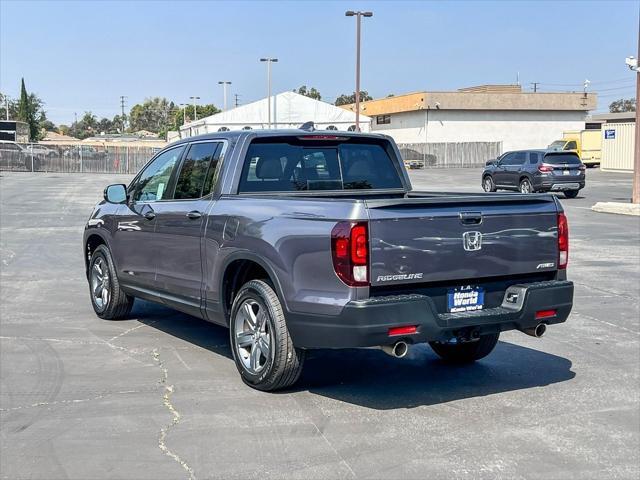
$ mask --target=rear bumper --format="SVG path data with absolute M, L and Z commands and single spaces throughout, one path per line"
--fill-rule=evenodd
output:
M 573 296 L 573 283 L 569 281 L 549 281 L 514 285 L 508 288 L 501 306 L 478 311 L 459 313 L 438 313 L 431 298 L 424 295 L 402 295 L 370 298 L 366 300 L 349 302 L 339 316 L 324 316 L 287 313 L 288 329 L 297 348 L 344 348 L 377 346 L 391 344 L 401 339 L 411 343 L 434 341 L 446 341 L 452 338 L 493 333 L 510 330 L 531 328 L 542 322 L 549 325 L 566 321 L 572 308 Z M 416 334 L 388 337 L 390 327 L 417 325 Z M 539 320 L 535 313 L 543 310 L 556 310 L 555 315 Z M 507 294 L 517 294 L 516 303 L 506 302 Z
M 568 178 L 551 178 L 553 177 L 538 178 L 534 183 L 534 188 L 539 191 L 547 192 L 552 191 L 579 190 L 585 188 L 585 179 L 583 175 L 582 178 L 578 177 Z

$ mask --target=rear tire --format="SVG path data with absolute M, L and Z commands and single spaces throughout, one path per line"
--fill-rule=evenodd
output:
M 122 289 L 119 283 L 109 249 L 106 245 L 99 245 L 92 254 L 89 264 L 89 269 L 88 276 L 91 302 L 94 310 L 97 316 L 104 319 L 113 320 L 125 318 L 130 314 L 134 301 L 134 297 L 127 295 Z
M 251 280 L 244 285 L 235 297 L 231 311 L 230 329 L 230 342 L 234 360 L 243 381 L 250 387 L 264 391 L 273 391 L 286 388 L 294 384 L 300 378 L 305 358 L 305 351 L 295 347 L 289 334 L 279 298 L 271 286 L 263 280 Z
M 470 342 L 451 344 L 452 343 L 429 342 L 429 344 L 436 354 L 437 354 L 444 360 L 449 363 L 462 364 L 471 363 L 485 357 L 491 353 L 497 344 L 499 337 L 499 333 L 494 334 L 489 334 L 480 336 L 479 340 Z
M 566 190 L 568 191 L 564 191 L 564 193 L 565 197 L 571 199 L 576 198 L 579 192 L 579 190 Z
M 529 179 L 525 178 L 520 181 L 519 189 L 520 193 L 525 194 L 534 193 L 535 191 Z
M 484 191 L 488 193 L 497 191 L 497 189 L 493 180 L 491 176 L 489 175 L 488 175 L 483 178 L 483 182 L 482 184 Z

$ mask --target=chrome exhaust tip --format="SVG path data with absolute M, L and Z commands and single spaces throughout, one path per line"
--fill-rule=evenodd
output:
M 403 358 L 407 353 L 409 347 L 407 343 L 403 341 L 399 341 L 392 345 L 386 345 L 382 346 L 382 350 L 389 355 L 398 358 Z
M 543 323 L 541 323 L 535 326 L 536 327 L 520 330 L 524 333 L 528 335 L 532 336 L 536 338 L 540 338 L 545 334 L 547 326 Z

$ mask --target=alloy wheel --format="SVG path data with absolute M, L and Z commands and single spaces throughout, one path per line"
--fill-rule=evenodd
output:
M 93 299 L 95 304 L 101 311 L 106 309 L 109 303 L 110 297 L 110 284 L 108 267 L 106 261 L 101 257 L 97 257 L 93 265 L 91 272 L 91 282 L 90 282 Z
M 531 185 L 528 180 L 523 180 L 520 185 L 520 192 L 524 194 L 532 193 L 531 192 Z
M 271 359 L 273 341 L 272 340 L 272 333 L 265 309 L 262 305 L 252 299 L 246 299 L 239 307 L 236 314 L 234 333 L 233 337 L 235 342 L 238 355 L 244 368 L 250 373 L 256 375 L 260 373 Z

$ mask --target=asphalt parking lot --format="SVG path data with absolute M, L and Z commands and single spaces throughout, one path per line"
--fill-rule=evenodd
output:
M 231 359 L 226 330 L 149 303 L 137 302 L 130 320 L 111 322 L 98 319 L 91 309 L 84 272 L 81 241 L 84 223 L 106 184 L 126 181 L 131 177 L 111 175 L 0 173 L 0 211 L 0 477 L 8 479 L 71 479 L 278 478 L 606 478 L 637 479 L 640 471 L 640 218 L 591 212 L 590 207 L 597 201 L 630 198 L 631 176 L 587 170 L 587 188 L 574 200 L 562 200 L 571 226 L 570 277 L 576 284 L 575 307 L 568 323 L 550 328 L 541 340 L 516 332 L 505 333 L 493 354 L 472 366 L 460 368 L 442 364 L 426 345 L 414 347 L 405 359 L 394 359 L 377 350 L 316 351 L 310 356 L 300 383 L 292 391 L 270 394 L 251 390 L 242 383 Z M 429 190 L 481 191 L 478 170 L 427 170 L 411 172 L 415 188 Z

